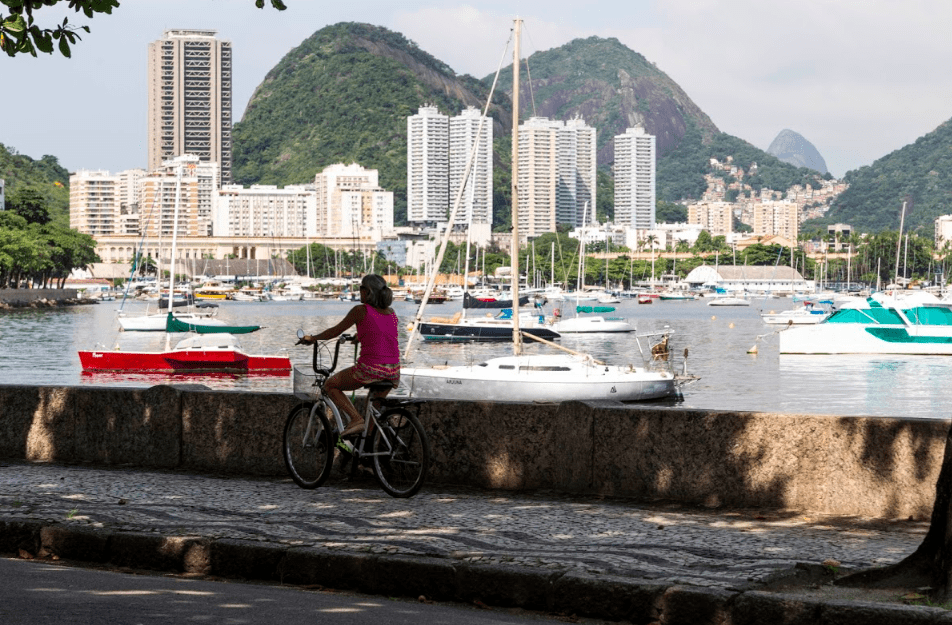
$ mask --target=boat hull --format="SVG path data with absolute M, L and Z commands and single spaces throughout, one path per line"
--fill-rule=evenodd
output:
M 621 333 L 632 332 L 636 329 L 630 323 L 623 319 L 618 319 L 599 317 L 576 317 L 563 319 L 551 325 L 552 329 L 561 334 L 570 333 Z
M 291 372 L 291 365 L 289 357 L 249 355 L 236 350 L 221 351 L 217 350 L 198 350 L 154 352 L 104 351 L 80 351 L 79 356 L 83 371 L 119 371 L 147 373 L 173 372 L 177 373 L 190 372 L 202 373 L 209 372 L 226 372 L 245 373 L 268 372 Z
M 466 401 L 483 401 L 488 400 L 527 403 L 597 400 L 642 401 L 672 397 L 678 394 L 676 378 L 672 373 L 665 371 L 649 371 L 642 368 L 598 365 L 580 356 L 542 356 L 497 358 L 472 366 L 421 368 L 402 368 L 401 373 L 401 385 L 407 388 L 411 397 Z
M 821 323 L 816 325 L 796 327 L 779 333 L 779 350 L 781 354 L 884 354 L 907 355 L 952 355 L 952 327 L 943 327 L 888 325 L 875 325 Z
M 428 322 L 420 322 L 419 327 L 420 334 L 426 341 L 439 342 L 501 342 L 512 341 L 513 335 L 512 323 L 474 323 L 448 324 Z M 524 333 L 548 340 L 559 338 L 560 334 L 548 328 L 521 328 Z

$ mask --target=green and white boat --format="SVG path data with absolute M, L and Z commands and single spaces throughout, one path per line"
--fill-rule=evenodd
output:
M 779 350 L 781 354 L 881 354 L 914 355 L 952 355 L 952 302 L 940 300 L 932 294 L 921 291 L 888 291 L 875 294 L 867 299 L 835 312 L 822 322 L 811 326 L 791 327 L 779 333 Z

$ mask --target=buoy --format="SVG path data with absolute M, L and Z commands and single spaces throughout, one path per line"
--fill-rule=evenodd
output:
M 734 324 L 732 321 L 729 325 L 729 328 L 732 329 L 734 328 Z
M 716 316 L 714 316 L 712 315 L 711 319 L 714 320 L 716 320 Z
M 756 354 L 758 353 L 758 349 L 756 344 L 755 344 L 746 352 L 749 354 Z

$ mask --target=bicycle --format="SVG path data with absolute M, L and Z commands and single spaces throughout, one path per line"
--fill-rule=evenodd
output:
M 393 388 L 389 382 L 374 382 L 363 386 L 369 390 L 364 413 L 364 429 L 354 445 L 338 436 L 345 428 L 340 411 L 324 392 L 324 384 L 336 368 L 341 345 L 353 337 L 345 334 L 337 338 L 331 367 L 319 366 L 319 353 L 326 345 L 314 344 L 312 368 L 316 377 L 311 385 L 309 377 L 294 370 L 296 395 L 303 401 L 291 411 L 285 424 L 283 442 L 285 463 L 292 478 L 301 487 L 311 489 L 321 486 L 329 476 L 334 459 L 334 450 L 338 449 L 352 456 L 351 476 L 355 474 L 360 462 L 369 461 L 382 488 L 391 496 L 401 498 L 410 497 L 417 493 L 423 484 L 429 464 L 430 450 L 428 440 L 418 417 L 423 401 L 415 399 L 401 399 L 385 400 L 376 394 Z M 388 404 L 381 410 L 376 406 L 383 401 Z M 416 415 L 407 408 L 416 405 Z M 304 332 L 298 329 L 298 339 L 303 338 Z M 328 421 L 327 412 L 332 415 L 333 423 Z

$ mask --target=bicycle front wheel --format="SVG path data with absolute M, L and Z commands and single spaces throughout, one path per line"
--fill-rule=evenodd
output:
M 372 447 L 374 472 L 383 489 L 391 496 L 401 498 L 410 497 L 417 493 L 423 484 L 428 467 L 430 452 L 429 445 L 424 431 L 417 417 L 405 409 L 398 408 L 386 411 L 378 420 L 379 426 L 374 434 Z
M 333 437 L 322 409 L 323 405 L 318 401 L 316 410 L 312 412 L 312 404 L 302 404 L 294 408 L 289 415 L 284 430 L 284 457 L 286 466 L 293 480 L 303 488 L 313 489 L 323 484 L 329 476 L 333 457 Z

